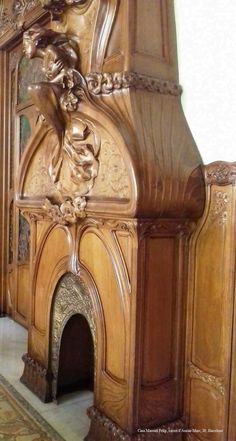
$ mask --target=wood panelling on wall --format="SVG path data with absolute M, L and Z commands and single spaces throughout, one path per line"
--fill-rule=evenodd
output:
M 216 430 L 212 439 L 226 441 L 235 439 L 235 424 L 232 419 L 235 406 L 234 386 L 235 382 L 235 352 L 233 336 L 235 332 L 235 258 L 236 236 L 235 232 L 236 206 L 236 178 L 236 163 L 215 162 L 205 167 L 207 199 L 205 212 L 192 239 L 190 247 L 190 277 L 187 325 L 186 393 L 185 400 L 187 421 L 190 427 L 200 430 L 206 429 L 205 433 L 192 434 L 192 439 L 206 440 L 210 436 L 207 429 Z

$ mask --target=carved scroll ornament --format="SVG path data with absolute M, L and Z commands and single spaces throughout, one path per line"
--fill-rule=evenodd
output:
M 181 95 L 182 91 L 182 87 L 174 82 L 164 80 L 150 77 L 146 75 L 142 75 L 135 72 L 130 72 L 126 71 L 124 72 L 106 73 L 108 72 L 100 73 L 92 72 L 86 76 L 86 80 L 88 85 L 88 88 L 91 93 L 95 95 L 106 94 L 110 94 L 117 90 L 132 88 L 139 89 L 145 89 L 151 92 L 156 92 L 162 94 L 168 94 L 176 96 Z
M 40 0 L 14 0 L 11 7 L 0 6 L 0 36 L 10 29 L 15 30 L 22 27 L 24 22 L 24 18 L 26 13 L 35 7 L 39 5 Z
M 85 216 L 86 195 L 93 186 L 99 168 L 98 156 L 100 148 L 100 138 L 93 124 L 89 121 L 81 119 L 77 113 L 81 100 L 88 100 L 89 96 L 86 82 L 78 69 L 79 62 L 78 49 L 72 39 L 68 38 L 66 34 L 54 31 L 35 25 L 25 32 L 23 42 L 25 55 L 31 58 L 38 57 L 42 59 L 44 73 L 48 81 L 34 84 L 29 86 L 31 96 L 45 123 L 52 127 L 57 137 L 57 144 L 49 154 L 48 173 L 52 183 L 52 190 L 47 196 L 46 202 L 44 207 L 48 215 L 56 221 L 62 223 L 75 223 L 77 218 Z

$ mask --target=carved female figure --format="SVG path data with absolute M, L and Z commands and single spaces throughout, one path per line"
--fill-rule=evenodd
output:
M 25 55 L 30 58 L 39 57 L 43 62 L 43 70 L 48 81 L 40 82 L 29 86 L 29 91 L 36 106 L 47 122 L 54 130 L 57 136 L 58 142 L 50 156 L 50 162 L 48 170 L 55 188 L 48 197 L 53 204 L 61 205 L 66 203 L 66 207 L 75 200 L 79 201 L 80 207 L 84 206 L 83 196 L 88 193 L 92 186 L 98 170 L 98 162 L 96 158 L 99 151 L 100 144 L 89 121 L 85 123 L 75 114 L 80 100 L 89 96 L 86 83 L 83 77 L 77 69 L 79 60 L 75 44 L 66 34 L 43 28 L 37 24 L 33 26 L 24 34 L 23 45 Z
M 38 109 L 49 123 L 56 131 L 60 145 L 62 145 L 63 138 L 63 134 L 65 130 L 65 117 L 62 113 L 60 102 L 61 102 L 64 89 L 72 90 L 76 83 L 82 82 L 82 77 L 76 69 L 78 62 L 78 56 L 73 43 L 64 33 L 60 33 L 40 27 L 37 23 L 24 33 L 23 44 L 25 55 L 31 58 L 38 57 L 43 59 L 43 70 L 49 82 L 43 82 L 28 86 L 30 93 Z
M 61 148 L 63 144 L 64 136 L 67 120 L 67 110 L 71 111 L 76 110 L 79 99 L 73 92 L 75 87 L 84 86 L 84 81 L 82 75 L 77 71 L 78 61 L 78 57 L 75 45 L 64 33 L 59 33 L 36 24 L 24 33 L 23 46 L 25 55 L 31 58 L 38 57 L 43 60 L 43 71 L 49 82 L 41 82 L 36 84 L 30 85 L 28 89 L 37 108 L 44 117 L 49 125 L 54 128 L 58 139 L 58 149 L 54 153 L 54 157 L 52 160 L 52 177 L 55 182 L 59 172 L 61 160 L 60 156 Z

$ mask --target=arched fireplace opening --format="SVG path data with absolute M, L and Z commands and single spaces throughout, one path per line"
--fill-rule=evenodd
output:
M 89 324 L 85 317 L 81 314 L 75 314 L 69 319 L 64 328 L 61 339 L 59 358 L 59 363 L 57 389 L 57 397 L 67 393 L 85 389 L 88 390 L 93 390 L 94 382 L 94 350 L 93 339 Z
M 51 392 L 51 398 L 56 401 L 60 395 L 74 391 L 84 389 L 94 389 L 94 384 L 97 343 L 97 335 L 94 309 L 91 292 L 81 279 L 71 273 L 66 273 L 59 280 L 54 293 L 52 305 L 50 341 L 50 362 L 52 375 Z

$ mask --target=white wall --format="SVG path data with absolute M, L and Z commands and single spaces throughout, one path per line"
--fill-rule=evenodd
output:
M 179 64 L 180 83 L 183 87 L 184 91 L 182 98 L 183 108 L 190 127 L 205 164 L 217 160 L 236 161 L 236 0 L 174 0 L 175 7 Z

